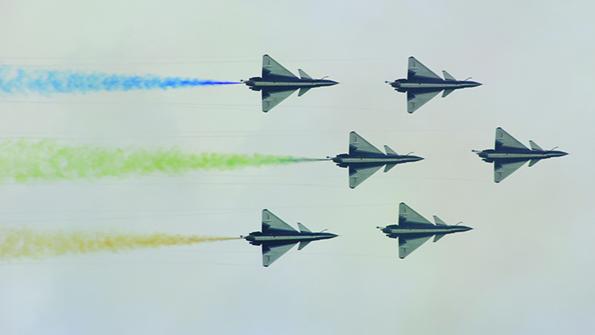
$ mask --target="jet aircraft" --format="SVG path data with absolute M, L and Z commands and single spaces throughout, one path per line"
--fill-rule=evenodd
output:
M 562 151 L 558 151 L 554 148 L 550 150 L 544 150 L 533 141 L 529 141 L 531 149 L 528 148 L 509 134 L 499 126 L 496 130 L 495 149 L 490 149 L 481 151 L 477 150 L 472 151 L 482 158 L 485 162 L 494 163 L 494 182 L 499 183 L 529 161 L 529 167 L 531 167 L 541 160 L 547 158 L 564 156 L 568 154 Z
M 323 78 L 319 79 L 314 79 L 301 69 L 298 70 L 300 79 L 268 55 L 263 56 L 262 77 L 253 77 L 248 80 L 241 80 L 251 89 L 257 91 L 261 91 L 262 95 L 262 111 L 267 112 L 287 98 L 294 92 L 299 89 L 298 96 L 302 96 L 312 88 L 319 87 L 337 85 L 337 81 L 328 80 Z
M 299 243 L 298 251 L 302 249 L 312 241 L 333 238 L 338 235 L 322 231 L 320 232 L 312 232 L 302 224 L 298 222 L 299 232 L 290 226 L 267 209 L 263 209 L 262 214 L 262 231 L 258 232 L 253 232 L 246 236 L 239 236 L 254 245 L 261 245 L 263 260 L 263 266 L 267 267 L 297 244 Z
M 409 154 L 403 155 L 398 154 L 392 149 L 386 145 L 384 147 L 386 153 L 384 153 L 372 145 L 354 131 L 350 132 L 349 153 L 345 154 L 339 154 L 333 158 L 326 157 L 334 162 L 340 167 L 349 167 L 349 185 L 352 189 L 356 187 L 372 175 L 384 165 L 384 172 L 388 171 L 398 164 L 418 161 L 424 158 Z
M 448 225 L 438 217 L 434 215 L 435 224 L 433 224 L 404 203 L 402 201 L 399 206 L 399 217 L 398 224 L 384 227 L 376 227 L 391 238 L 399 238 L 399 258 L 403 259 L 427 241 L 430 237 L 434 236 L 433 242 L 436 242 L 447 234 L 471 230 L 472 228 L 460 225 Z
M 412 113 L 429 101 L 441 91 L 443 91 L 442 98 L 446 97 L 456 89 L 480 86 L 480 83 L 466 79 L 461 81 L 457 80 L 447 72 L 443 70 L 444 80 L 433 72 L 414 57 L 409 57 L 408 64 L 408 74 L 407 79 L 398 79 L 392 82 L 387 81 L 386 83 L 393 87 L 397 92 L 407 92 L 407 105 L 408 113 Z

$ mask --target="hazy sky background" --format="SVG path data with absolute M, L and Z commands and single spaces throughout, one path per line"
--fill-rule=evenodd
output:
M 172 177 L 163 175 L 70 182 L 3 183 L 0 187 L 0 224 L 7 227 L 149 233 L 157 232 L 236 236 L 260 229 L 260 210 L 267 207 L 293 226 L 298 221 L 315 230 L 327 228 L 341 237 L 290 251 L 269 268 L 262 268 L 260 250 L 240 240 L 184 247 L 0 262 L 0 334 L 378 334 L 382 333 L 445 334 L 585 334 L 594 332 L 595 280 L 593 177 L 595 43 L 594 4 L 590 1 L 448 1 L 288 1 L 15 1 L 0 1 L 0 63 L 42 68 L 185 76 L 233 81 L 259 75 L 262 54 L 268 53 L 295 73 L 300 67 L 313 76 L 328 75 L 340 85 L 312 90 L 303 97 L 292 96 L 267 114 L 260 112 L 260 95 L 242 85 L 163 91 L 42 96 L 0 95 L 0 138 L 55 138 L 66 144 L 88 143 L 111 147 L 166 148 L 177 146 L 191 152 L 259 153 L 319 157 L 347 151 L 348 131 L 355 130 L 374 144 L 427 157 L 424 161 L 398 166 L 387 174 L 377 173 L 355 190 L 348 189 L 347 171 L 325 162 L 224 172 L 198 172 Z M 469 76 L 485 85 L 455 92 L 444 99 L 437 97 L 410 116 L 404 98 L 383 82 L 406 76 L 407 57 L 413 55 L 436 72 L 445 69 L 459 80 Z M 428 242 L 403 261 L 397 258 L 397 243 L 374 228 L 395 222 L 401 200 L 429 218 L 435 213 L 449 223 L 464 222 L 475 230 L 448 236 L 436 243 Z M 501 126 L 525 144 L 531 138 L 546 149 L 557 146 L 571 155 L 523 167 L 500 184 L 493 184 L 492 168 L 470 152 L 493 147 L 495 127 Z

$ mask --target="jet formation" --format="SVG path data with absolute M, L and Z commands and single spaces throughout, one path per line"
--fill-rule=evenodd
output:
M 407 109 L 408 113 L 412 113 L 436 96 L 439 92 L 443 91 L 442 98 L 446 97 L 455 90 L 463 88 L 479 86 L 483 84 L 466 79 L 461 81 L 457 80 L 447 72 L 443 70 L 444 80 L 433 72 L 414 57 L 409 57 L 408 62 L 408 73 L 406 79 L 398 79 L 392 82 L 386 82 L 397 91 L 407 93 Z
M 338 84 L 336 81 L 324 79 L 314 79 L 301 69 L 298 70 L 300 77 L 296 76 L 268 55 L 264 55 L 263 58 L 262 72 L 261 77 L 253 77 L 247 80 L 241 80 L 251 89 L 257 91 L 261 91 L 262 97 L 262 112 L 268 112 L 299 89 L 298 96 L 302 96 L 312 88 L 318 87 L 331 86 Z
M 550 150 L 544 150 L 534 142 L 530 141 L 530 149 L 517 140 L 503 129 L 498 126 L 495 136 L 495 148 L 481 151 L 477 150 L 472 151 L 486 162 L 490 163 L 494 163 L 494 182 L 499 183 L 529 161 L 529 167 L 531 167 L 541 160 L 554 157 L 560 157 L 568 154 L 562 151 L 558 151 L 554 148 Z
M 246 236 L 239 236 L 254 245 L 261 246 L 262 254 L 262 266 L 268 267 L 293 247 L 299 243 L 298 250 L 304 249 L 310 242 L 314 241 L 334 238 L 339 235 L 323 231 L 319 232 L 312 232 L 301 223 L 297 223 L 299 231 L 295 229 L 267 209 L 262 209 L 262 226 L 261 231 L 253 232 Z M 434 215 L 435 224 L 431 223 L 404 203 L 399 204 L 399 219 L 398 224 L 378 228 L 389 237 L 399 239 L 399 257 L 403 259 L 433 236 L 435 243 L 447 234 L 471 230 L 472 228 L 461 225 L 448 225 L 438 217 Z
M 253 232 L 246 236 L 239 236 L 248 241 L 253 245 L 260 245 L 262 250 L 262 263 L 264 267 L 268 267 L 275 261 L 297 244 L 299 243 L 298 250 L 301 250 L 313 241 L 333 238 L 338 235 L 322 231 L 320 232 L 313 232 L 300 223 L 298 223 L 299 231 L 296 230 L 267 209 L 262 210 L 262 227 L 260 232 Z
M 399 164 L 418 161 L 424 158 L 409 154 L 400 155 L 388 146 L 384 146 L 386 153 L 384 153 L 367 141 L 353 130 L 349 136 L 349 152 L 346 154 L 340 154 L 333 157 L 326 157 L 337 164 L 337 166 L 349 169 L 349 187 L 353 189 L 359 185 L 382 167 L 384 166 L 384 172 L 387 172 Z
M 240 80 L 252 90 L 261 91 L 262 98 L 262 112 L 268 112 L 299 89 L 298 96 L 302 96 L 312 88 L 337 85 L 336 81 L 323 78 L 314 79 L 301 69 L 298 69 L 299 77 L 295 75 L 271 57 L 265 54 L 263 58 L 262 72 L 261 77 L 252 77 L 247 80 Z M 447 72 L 443 71 L 444 80 L 433 72 L 414 57 L 409 57 L 408 64 L 408 73 L 406 79 L 398 79 L 392 82 L 386 82 L 397 91 L 407 93 L 407 109 L 409 113 L 413 113 L 419 108 L 441 92 L 444 98 L 457 89 L 479 86 L 483 84 L 468 79 L 462 80 L 457 80 Z
M 352 130 L 349 135 L 349 151 L 323 160 L 330 160 L 340 167 L 349 169 L 349 187 L 354 189 L 383 167 L 385 173 L 399 164 L 418 161 L 424 159 L 411 153 L 400 154 L 385 144 L 383 152 L 371 144 L 356 132 Z M 262 112 L 268 112 L 299 89 L 298 96 L 302 96 L 312 88 L 337 85 L 337 82 L 326 78 L 314 79 L 299 68 L 299 78 L 268 55 L 263 55 L 262 76 L 241 81 L 253 90 L 262 92 Z M 469 79 L 458 80 L 446 71 L 442 71 L 443 78 L 439 76 L 414 57 L 409 57 L 408 64 L 407 78 L 399 79 L 387 83 L 398 92 L 407 93 L 407 111 L 411 114 L 442 92 L 442 98 L 446 97 L 456 90 L 464 88 L 476 87 L 483 84 Z M 333 238 L 338 235 L 322 231 L 314 233 L 299 222 L 298 231 L 265 208 L 262 212 L 262 230 L 241 237 L 252 244 L 261 246 L 263 267 L 268 267 L 298 243 L 300 250 L 313 241 Z M 399 249 L 399 258 L 404 259 L 431 238 L 436 242 L 448 234 L 469 231 L 471 227 L 458 224 L 450 225 L 435 215 L 433 224 L 402 201 L 399 206 L 398 223 L 378 228 L 389 238 L 398 239 Z M 544 150 L 531 140 L 529 149 L 501 128 L 497 127 L 496 132 L 495 148 L 481 151 L 472 150 L 485 161 L 494 164 L 494 182 L 499 183 L 527 162 L 531 167 L 542 159 L 565 156 L 566 152 L 555 150 Z
M 398 224 L 384 227 L 376 227 L 391 238 L 398 238 L 399 246 L 399 258 L 402 259 L 406 257 L 433 236 L 433 241 L 436 242 L 446 235 L 449 234 L 471 230 L 472 228 L 460 225 L 448 225 L 438 217 L 434 215 L 435 224 L 432 223 L 405 204 L 402 201 L 399 206 L 399 213 Z

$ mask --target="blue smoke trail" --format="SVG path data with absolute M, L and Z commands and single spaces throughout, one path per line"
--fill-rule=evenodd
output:
M 163 77 L 152 75 L 124 75 L 100 73 L 82 73 L 74 71 L 32 70 L 7 66 L 0 66 L 0 93 L 37 93 L 45 95 L 55 93 L 82 93 L 106 91 L 120 91 L 161 89 L 161 90 L 202 86 L 210 86 L 240 84 L 239 82 L 206 80 L 194 78 L 170 77 Z

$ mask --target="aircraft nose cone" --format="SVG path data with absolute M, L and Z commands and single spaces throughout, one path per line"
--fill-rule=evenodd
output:
M 568 155 L 568 153 L 567 152 L 559 151 L 551 151 L 550 157 L 562 157 Z
M 332 86 L 338 84 L 339 82 L 331 80 L 329 80 L 329 85 Z
M 477 82 L 473 82 L 473 87 L 482 86 L 482 83 Z
M 390 234 L 390 228 L 386 227 L 381 227 L 379 226 L 375 228 L 379 229 L 382 232 L 386 234 Z
M 412 156 L 412 161 L 417 161 L 424 160 L 424 158 L 422 157 L 416 156 Z

